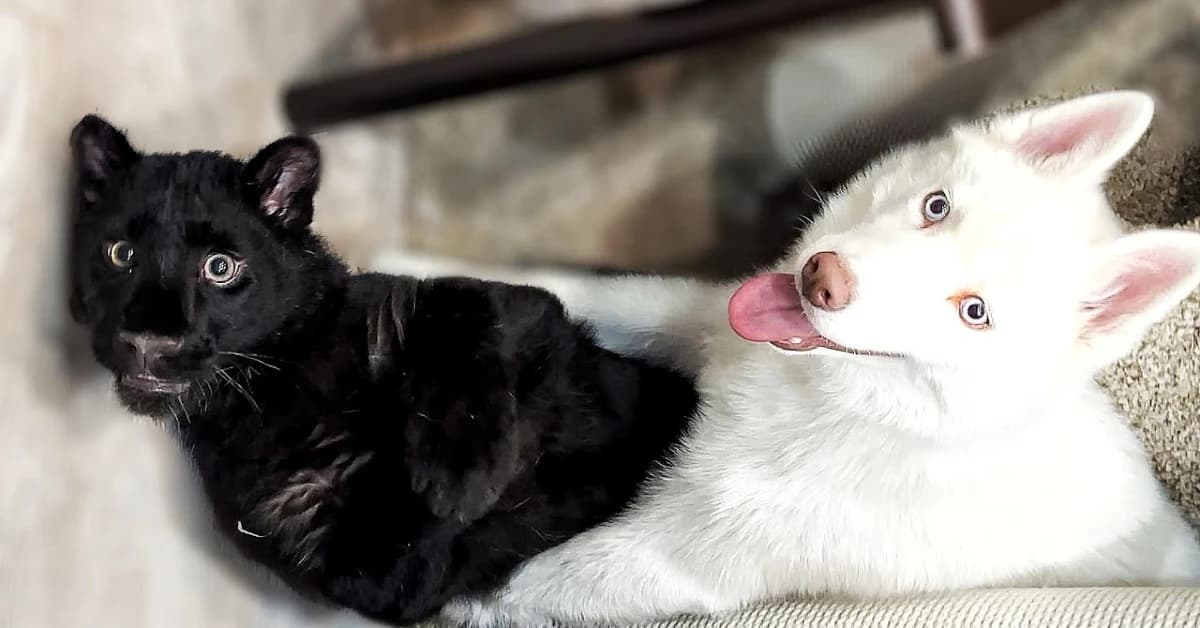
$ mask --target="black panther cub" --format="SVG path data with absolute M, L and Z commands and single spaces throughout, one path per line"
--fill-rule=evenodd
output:
M 244 554 L 267 566 L 297 590 L 380 620 L 402 624 L 428 617 L 454 596 L 481 593 L 499 584 L 522 561 L 613 515 L 631 499 L 639 484 L 678 439 L 698 401 L 693 385 L 684 376 L 600 349 L 586 327 L 568 320 L 560 303 L 546 291 L 462 278 L 429 280 L 350 272 L 310 229 L 319 165 L 319 150 L 310 139 L 288 137 L 270 144 L 247 163 L 219 153 L 140 154 L 104 119 L 87 115 L 71 136 L 78 178 L 71 305 L 74 317 L 88 327 L 95 358 L 116 375 L 119 398 L 133 411 L 167 419 L 194 460 L 219 526 Z

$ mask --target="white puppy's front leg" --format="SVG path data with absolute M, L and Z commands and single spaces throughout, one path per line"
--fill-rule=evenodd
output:
M 633 534 L 632 528 L 622 530 L 602 527 L 584 534 L 563 545 L 542 554 L 523 565 L 503 588 L 486 598 L 458 601 L 443 610 L 443 616 L 453 624 L 473 628 L 515 628 L 583 625 L 594 626 L 624 625 L 682 614 L 705 614 L 724 609 L 710 588 L 697 581 L 673 559 L 670 550 L 650 537 Z
M 1134 571 L 1128 581 L 1138 584 L 1160 586 L 1197 586 L 1200 582 L 1200 544 L 1195 531 L 1172 506 L 1164 504 L 1164 508 L 1158 516 L 1147 522 L 1135 537 L 1128 541 L 1128 557 L 1125 562 L 1126 568 Z

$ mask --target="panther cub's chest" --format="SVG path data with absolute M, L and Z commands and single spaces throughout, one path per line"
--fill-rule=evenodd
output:
M 247 492 L 254 496 L 237 523 L 236 533 L 249 537 L 254 544 L 268 544 L 286 561 L 300 567 L 309 566 L 325 540 L 334 521 L 334 512 L 342 504 L 346 481 L 365 466 L 374 457 L 372 452 L 355 452 L 347 445 L 348 435 L 342 432 L 331 433 L 323 426 L 318 426 L 303 445 L 304 454 L 292 458 L 310 458 L 312 463 L 293 470 L 265 474 L 262 479 L 266 485 Z

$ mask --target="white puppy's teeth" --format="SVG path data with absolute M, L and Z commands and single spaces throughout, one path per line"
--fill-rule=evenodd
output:
M 786 341 L 792 344 L 801 344 L 803 341 L 803 339 L 799 337 L 794 337 Z

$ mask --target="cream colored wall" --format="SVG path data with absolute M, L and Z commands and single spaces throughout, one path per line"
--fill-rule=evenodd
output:
M 213 1 L 170 0 L 134 1 L 3 0 L 0 4 L 0 285 L 4 296 L 0 302 L 0 627 L 173 627 L 363 625 L 360 619 L 319 612 L 246 584 L 205 542 L 209 517 L 194 506 L 189 470 L 162 431 L 121 411 L 90 363 L 65 364 L 60 340 L 68 330 L 59 281 L 67 134 L 82 114 L 97 111 L 130 130 L 134 142 L 153 149 L 217 148 L 245 154 L 285 131 L 277 105 L 280 83 L 308 65 L 321 48 L 356 26 L 358 3 L 317 0 Z M 349 209 L 321 219 L 352 254 L 358 247 L 354 234 L 392 234 L 385 206 L 398 206 L 399 182 L 354 166 L 368 157 L 398 166 L 399 147 L 350 128 L 326 139 L 331 164 L 322 201 Z

